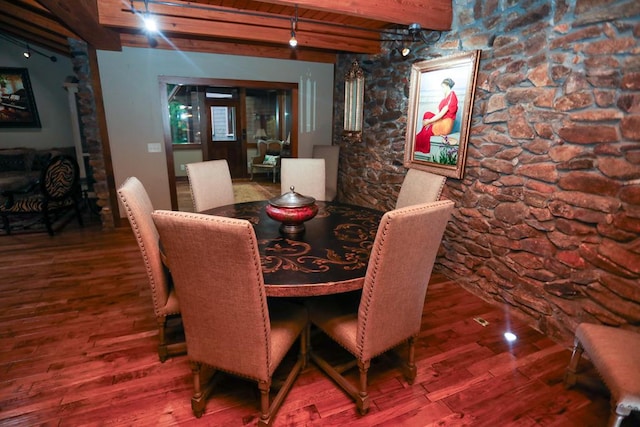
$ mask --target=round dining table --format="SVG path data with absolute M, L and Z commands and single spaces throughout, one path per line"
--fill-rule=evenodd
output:
M 362 288 L 371 250 L 383 212 L 368 208 L 335 202 L 327 202 L 317 201 L 318 213 L 313 219 L 305 222 L 305 232 L 295 236 L 282 234 L 279 229 L 281 224 L 268 216 L 265 209 L 268 201 L 261 201 L 241 203 L 219 207 L 202 212 L 206 214 L 244 219 L 248 220 L 253 225 L 257 238 L 267 296 L 290 297 L 316 296 L 353 291 Z

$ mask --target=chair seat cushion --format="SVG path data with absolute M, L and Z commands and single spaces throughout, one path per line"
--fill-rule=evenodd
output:
M 589 356 L 593 364 L 609 389 L 616 404 L 634 410 L 640 410 L 640 334 L 629 330 L 593 324 L 581 323 L 576 330 L 576 336 Z
M 271 330 L 271 356 L 269 369 L 271 374 L 280 363 L 290 348 L 307 324 L 308 320 L 307 312 L 304 306 L 277 299 L 271 299 L 268 301 Z
M 258 164 L 251 165 L 254 167 L 252 168 L 265 169 L 273 169 L 277 167 L 277 165 L 275 164 L 267 164 L 261 163 L 263 164 L 258 163 Z
M 44 198 L 38 196 L 15 200 L 15 201 L 10 207 L 0 206 L 0 211 L 10 213 L 18 213 L 43 212 L 44 208 Z M 70 199 L 67 199 L 62 201 L 52 201 L 48 203 L 48 211 L 73 206 L 74 201 Z
M 347 350 L 354 355 L 358 355 L 357 336 L 358 312 L 361 291 L 337 295 L 333 295 L 311 298 L 307 301 L 307 305 L 310 321 L 317 326 L 325 333 Z

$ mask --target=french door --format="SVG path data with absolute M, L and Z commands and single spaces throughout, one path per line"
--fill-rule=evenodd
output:
M 246 178 L 247 150 L 243 149 L 245 137 L 242 131 L 245 127 L 243 126 L 240 111 L 241 104 L 239 100 L 230 100 L 219 99 L 209 100 L 205 101 L 206 121 L 205 131 L 206 139 L 203 148 L 203 160 L 227 159 L 232 178 Z

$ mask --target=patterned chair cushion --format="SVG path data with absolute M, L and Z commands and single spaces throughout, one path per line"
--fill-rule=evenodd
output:
M 43 197 L 38 195 L 38 196 L 15 200 L 15 201 L 12 205 L 7 207 L 0 205 L 0 212 L 11 213 L 32 213 L 43 212 L 45 200 Z M 72 207 L 75 202 L 71 199 L 66 199 L 60 202 L 54 201 L 49 202 L 48 207 L 49 211 L 67 207 Z

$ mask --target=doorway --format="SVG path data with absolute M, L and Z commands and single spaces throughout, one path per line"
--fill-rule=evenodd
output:
M 170 188 L 172 209 L 178 209 L 176 182 L 187 180 L 185 164 L 217 159 L 227 159 L 233 180 L 248 179 L 250 162 L 257 154 L 257 140 L 262 139 L 277 139 L 285 142 L 285 155 L 297 157 L 298 111 L 298 83 L 286 83 L 191 78 L 160 77 L 162 110 L 168 113 L 163 115 L 165 149 Z

